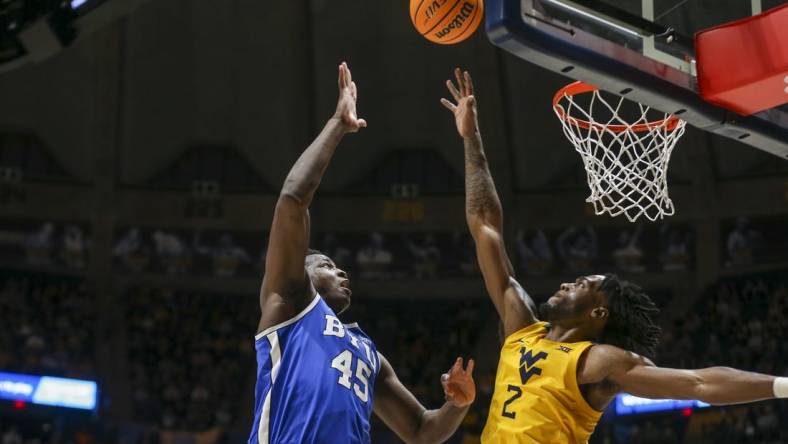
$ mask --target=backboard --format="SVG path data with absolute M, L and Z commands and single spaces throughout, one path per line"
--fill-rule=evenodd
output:
M 496 45 L 524 59 L 548 69 L 594 85 L 605 91 L 625 96 L 629 99 L 678 116 L 692 125 L 707 131 L 738 140 L 784 158 L 788 158 L 788 106 L 784 105 L 745 117 L 706 102 L 698 94 L 696 61 L 692 36 L 699 31 L 757 14 L 786 3 L 786 0 L 486 0 L 486 30 L 491 41 Z

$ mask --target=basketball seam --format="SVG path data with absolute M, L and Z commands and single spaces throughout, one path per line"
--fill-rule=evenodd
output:
M 441 43 L 451 43 L 457 40 L 469 30 L 472 28 L 472 24 L 479 12 L 481 3 L 477 1 L 476 7 L 473 14 L 470 18 L 468 22 L 468 26 L 465 27 L 460 34 L 453 38 L 448 40 Z M 474 30 L 479 27 L 477 26 Z
M 455 3 L 444 16 L 440 18 L 433 27 L 423 33 L 422 32 L 422 36 L 425 36 L 431 32 L 437 27 L 445 20 L 447 16 L 449 16 L 454 9 L 456 9 L 457 5 L 459 5 L 462 0 L 457 0 Z
M 417 7 L 412 15 L 412 20 L 413 24 L 417 26 L 417 21 L 418 13 L 425 0 L 421 0 L 417 6 Z

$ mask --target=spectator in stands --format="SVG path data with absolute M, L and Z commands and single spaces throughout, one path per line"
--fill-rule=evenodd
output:
M 643 224 L 638 224 L 633 232 L 628 229 L 623 229 L 619 234 L 617 248 L 612 252 L 617 268 L 624 272 L 642 272 L 646 270 L 642 263 L 643 252 L 640 246 L 640 239 L 643 229 Z
M 571 272 L 586 272 L 592 270 L 594 261 L 597 257 L 597 236 L 593 227 L 588 227 L 583 230 L 574 227 L 570 227 L 563 232 L 557 240 L 557 250 Z
M 689 269 L 690 259 L 690 242 L 691 234 L 687 231 L 683 232 L 678 228 L 669 224 L 662 224 L 660 228 L 661 249 L 660 254 L 660 260 L 663 271 L 683 271 Z
M 158 260 L 166 273 L 170 274 L 187 273 L 191 267 L 192 263 L 192 252 L 183 240 L 177 234 L 165 232 L 161 230 L 157 230 L 152 235 Z
M 202 245 L 199 231 L 195 236 L 194 243 L 195 251 L 201 254 L 210 256 L 212 260 L 214 273 L 216 276 L 229 277 L 235 276 L 241 266 L 252 262 L 246 251 L 240 246 L 236 244 L 231 234 L 225 233 L 220 236 L 217 247 Z
M 431 278 L 433 279 L 437 277 L 441 258 L 441 252 L 433 234 L 425 234 L 422 242 L 415 241 L 410 237 L 406 237 L 406 241 L 411 257 L 411 262 L 413 270 L 417 279 Z
M 748 219 L 742 217 L 737 219 L 735 228 L 728 234 L 726 246 L 728 255 L 727 265 L 732 266 L 751 265 L 754 261 L 754 254 L 756 249 L 762 241 L 762 237 L 760 233 L 751 227 Z
M 147 268 L 150 261 L 150 249 L 144 240 L 140 231 L 138 228 L 130 228 L 125 236 L 116 243 L 113 252 L 113 256 L 120 259 L 127 270 L 134 272 L 140 272 Z
M 356 261 L 360 269 L 362 278 L 366 279 L 387 278 L 391 277 L 391 268 L 394 258 L 391 252 L 386 249 L 384 245 L 384 238 L 382 234 L 375 232 L 370 235 L 369 242 L 359 250 L 356 257 Z
M 86 263 L 86 257 L 87 243 L 84 237 L 83 229 L 76 225 L 68 225 L 65 229 L 63 240 L 63 248 L 61 252 L 61 258 L 66 266 L 73 268 L 77 268 L 81 269 L 85 267 Z
M 50 265 L 52 261 L 52 252 L 54 245 L 54 239 L 55 228 L 54 224 L 50 222 L 46 222 L 41 226 L 39 230 L 35 231 L 28 236 L 24 243 L 25 250 L 26 254 L 27 262 L 34 265 Z
M 542 275 L 548 273 L 552 267 L 554 258 L 550 243 L 543 230 L 537 228 L 531 238 L 527 240 L 525 232 L 523 229 L 517 231 L 516 242 L 521 266 L 526 273 L 532 275 Z

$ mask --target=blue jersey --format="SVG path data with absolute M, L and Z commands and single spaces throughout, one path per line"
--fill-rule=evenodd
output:
M 370 427 L 369 420 L 372 410 L 375 381 L 381 365 L 375 346 L 369 337 L 354 324 L 344 325 L 320 296 L 316 295 L 313 301 L 300 313 L 290 320 L 267 329 L 254 337 L 258 365 L 255 395 L 255 418 L 248 444 L 311 443 L 341 444 L 348 443 L 370 443 Z

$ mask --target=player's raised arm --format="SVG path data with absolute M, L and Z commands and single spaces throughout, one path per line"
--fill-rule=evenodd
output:
M 309 219 L 308 208 L 339 142 L 346 133 L 355 132 L 367 124 L 356 116 L 357 89 L 345 62 L 339 66 L 339 97 L 335 114 L 327 123 L 319 135 L 301 155 L 290 171 L 285 181 L 277 203 L 272 224 L 266 258 L 265 273 L 261 290 L 261 306 L 263 310 L 262 328 L 275 324 L 298 313 L 315 292 L 306 276 L 304 263 L 309 241 Z
M 619 390 L 636 396 L 653 399 L 670 399 L 697 400 L 716 405 L 724 405 L 746 403 L 769 399 L 788 397 L 788 378 L 783 378 L 725 367 L 715 367 L 693 370 L 689 370 L 657 367 L 649 360 L 636 354 L 611 346 L 602 345 L 591 348 L 585 366 L 588 370 L 582 371 L 578 379 L 579 384 L 591 383 L 595 379 L 599 381 L 606 379 L 614 384 Z
M 476 391 L 472 374 L 475 361 L 470 360 L 464 369 L 462 359 L 458 357 L 452 368 L 440 378 L 446 399 L 445 405 L 438 409 L 428 411 L 399 380 L 389 362 L 380 354 L 381 369 L 377 378 L 374 411 L 401 439 L 408 443 L 434 443 L 447 441 L 460 425 L 475 397 Z
M 465 167 L 466 219 L 470 231 L 476 245 L 477 257 L 487 290 L 504 325 L 504 332 L 506 336 L 534 322 L 536 309 L 535 304 L 514 278 L 513 269 L 503 242 L 503 218 L 501 204 L 490 173 L 478 125 L 476 101 L 471 77 L 467 71 L 463 73 L 457 68 L 455 74 L 457 86 L 450 79 L 446 82 L 448 89 L 456 103 L 441 98 L 441 103 L 454 114 L 458 132 L 464 141 Z

